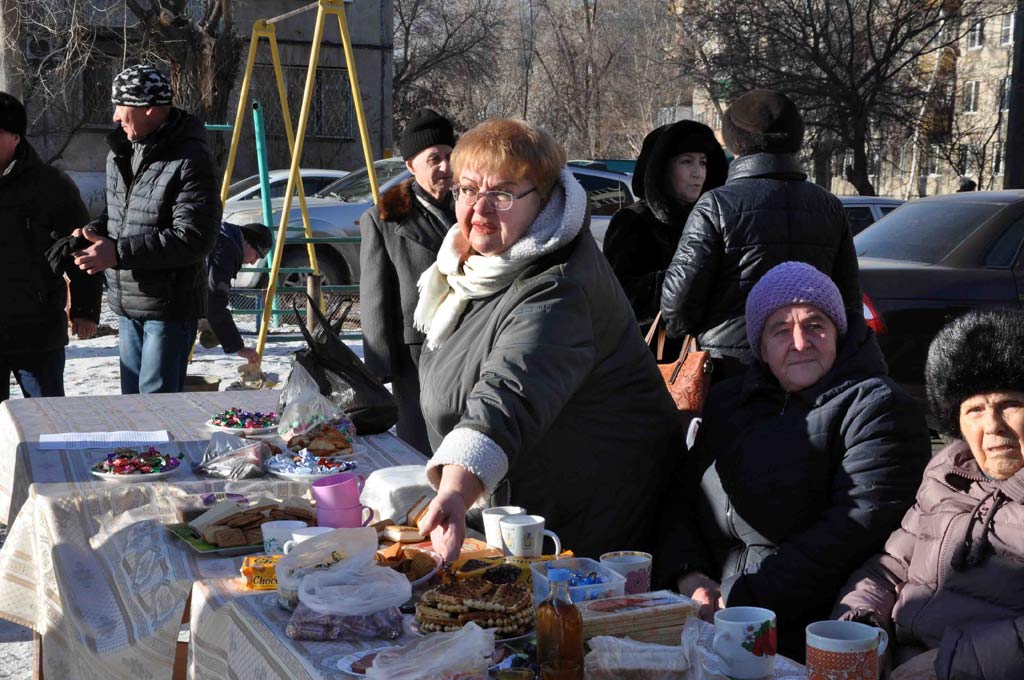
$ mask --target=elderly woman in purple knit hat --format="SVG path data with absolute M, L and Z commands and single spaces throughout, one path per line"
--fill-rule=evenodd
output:
M 661 581 L 702 604 L 701 615 L 710 620 L 716 608 L 749 604 L 769 608 L 777 614 L 780 651 L 793 658 L 803 658 L 804 626 L 816 620 L 828 618 L 836 594 L 851 573 L 885 541 L 911 503 L 931 450 L 923 412 L 888 376 L 879 347 L 861 317 L 847 318 L 840 292 L 830 278 L 806 263 L 786 262 L 771 269 L 753 288 L 746 303 L 747 335 L 755 359 L 746 374 L 715 384 L 705 407 L 703 423 L 694 447 L 677 470 L 677 492 L 663 529 L 661 549 L 655 561 Z

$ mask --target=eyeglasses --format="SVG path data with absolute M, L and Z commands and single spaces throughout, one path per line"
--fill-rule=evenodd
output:
M 487 199 L 496 210 L 503 211 L 511 209 L 516 199 L 522 198 L 535 191 L 536 187 L 531 188 L 517 195 L 503 191 L 490 191 L 482 192 L 473 187 L 464 187 L 457 185 L 453 185 L 452 192 L 456 201 L 461 200 L 465 206 L 474 206 L 479 199 Z

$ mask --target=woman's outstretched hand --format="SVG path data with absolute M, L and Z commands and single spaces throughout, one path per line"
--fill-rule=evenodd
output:
M 458 465 L 447 465 L 443 468 L 437 495 L 433 500 L 418 525 L 422 534 L 430 536 L 433 550 L 447 562 L 451 562 L 458 558 L 466 536 L 466 512 L 484 492 L 483 484 L 472 472 Z

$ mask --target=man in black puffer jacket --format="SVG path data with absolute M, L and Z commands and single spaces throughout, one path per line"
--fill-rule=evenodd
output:
M 106 209 L 100 218 L 83 231 L 93 245 L 77 253 L 76 264 L 89 273 L 106 271 L 109 305 L 119 317 L 119 341 L 122 393 L 179 392 L 183 387 L 189 353 L 195 338 L 199 318 L 205 313 L 207 301 L 206 258 L 216 242 L 222 212 L 215 165 L 207 146 L 204 126 L 196 117 L 173 107 L 170 81 L 153 66 L 140 65 L 126 69 L 115 78 L 113 86 L 114 120 L 121 126 L 108 136 Z
M 703 195 L 691 211 L 674 256 L 664 276 L 661 308 L 670 336 L 696 335 L 700 345 L 714 357 L 716 379 L 742 373 L 751 360 L 744 324 L 744 303 L 755 282 L 775 265 L 785 261 L 802 261 L 812 265 L 836 281 L 848 310 L 860 312 L 862 304 L 857 261 L 851 231 L 839 200 L 827 190 L 807 181 L 797 156 L 803 141 L 803 121 L 794 103 L 781 93 L 769 90 L 753 90 L 736 99 L 723 116 L 723 135 L 727 148 L 738 157 L 731 164 L 726 184 Z
M 55 270 L 47 262 L 47 250 L 60 238 L 88 222 L 88 213 L 76 187 L 67 175 L 43 162 L 26 139 L 26 114 L 23 105 L 13 96 L 0 92 L 0 262 L 5 300 L 0 309 L 0 403 L 9 397 L 10 373 L 14 374 L 25 398 L 63 396 L 64 346 L 68 344 L 67 291 L 63 274 L 69 274 L 73 331 L 83 340 L 93 336 L 99 318 L 103 278 L 84 274 L 66 258 Z

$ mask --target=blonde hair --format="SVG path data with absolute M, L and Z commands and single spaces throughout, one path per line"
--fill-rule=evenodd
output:
M 566 154 L 561 145 L 546 131 L 525 121 L 517 119 L 490 119 L 476 126 L 461 136 L 454 148 L 451 159 L 453 174 L 457 181 L 463 169 L 494 173 L 505 172 L 516 178 L 525 178 L 531 181 L 543 197 L 547 197 L 558 180 L 566 161 Z

